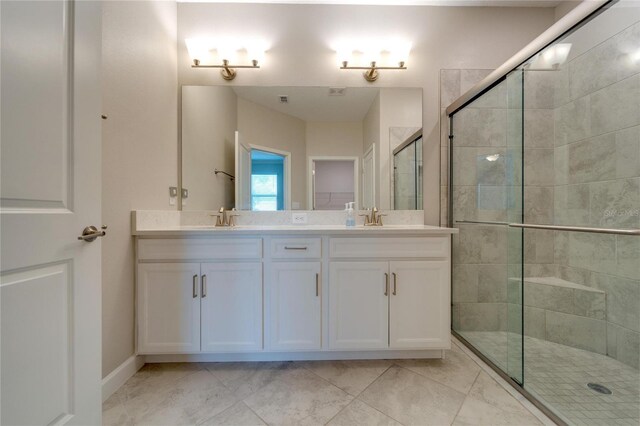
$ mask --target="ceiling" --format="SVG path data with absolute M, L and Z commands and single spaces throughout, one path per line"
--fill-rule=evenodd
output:
M 331 4 L 336 5 L 340 4 L 345 5 L 383 5 L 406 6 L 475 6 L 528 7 L 555 7 L 566 0 L 461 0 L 176 0 L 179 2 L 190 3 L 188 2 L 199 3 L 266 3 L 289 4 Z
M 358 88 L 346 88 L 343 96 L 329 96 L 329 87 L 292 87 L 238 86 L 233 89 L 238 96 L 263 106 L 295 117 L 305 121 L 320 122 L 332 121 L 337 122 L 345 122 L 362 121 L 379 91 L 378 89 L 362 87 Z M 280 103 L 280 95 L 286 95 L 289 103 Z

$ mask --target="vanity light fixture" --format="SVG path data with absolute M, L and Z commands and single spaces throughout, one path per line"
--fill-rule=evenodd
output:
M 407 70 L 406 64 L 410 51 L 411 47 L 410 43 L 394 40 L 376 43 L 370 42 L 363 48 L 341 47 L 336 49 L 338 56 L 340 69 L 345 70 L 365 70 L 363 77 L 369 82 L 375 82 L 379 76 L 378 70 Z M 362 64 L 358 63 L 357 59 L 358 55 L 362 60 Z
M 263 60 L 265 50 L 264 43 L 257 41 L 251 41 L 243 43 L 233 39 L 227 39 L 217 40 L 205 38 L 199 39 L 192 38 L 185 40 L 189 54 L 193 62 L 192 68 L 220 68 L 222 78 L 227 81 L 231 81 L 236 77 L 237 73 L 236 69 L 243 68 L 259 68 Z M 251 64 L 232 64 L 239 56 L 243 56 Z

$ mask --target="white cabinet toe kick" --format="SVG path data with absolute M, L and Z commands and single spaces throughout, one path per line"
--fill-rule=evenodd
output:
M 420 235 L 347 236 L 343 234 L 305 235 L 283 231 L 282 235 L 213 235 L 153 237 L 136 236 L 137 276 L 137 353 L 147 356 L 147 362 L 188 361 L 261 361 L 405 358 L 440 358 L 450 346 L 450 234 Z

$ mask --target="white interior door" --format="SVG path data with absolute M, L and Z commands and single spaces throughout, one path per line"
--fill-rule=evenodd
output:
M 241 134 L 237 131 L 235 133 L 235 205 L 237 210 L 251 210 L 251 148 L 241 140 Z
M 0 276 L 1 424 L 73 424 L 98 425 L 101 421 L 101 238 L 91 242 L 77 240 L 86 225 L 101 226 L 101 156 L 100 133 L 101 93 L 100 74 L 101 42 L 101 2 L 26 1 L 4 2 L 0 3 L 1 29 L 1 170 L 0 175 L 1 267 Z

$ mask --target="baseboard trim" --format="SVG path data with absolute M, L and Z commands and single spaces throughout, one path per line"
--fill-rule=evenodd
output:
M 145 356 L 133 355 L 124 362 L 103 379 L 102 380 L 102 401 L 105 401 L 114 393 L 131 377 L 141 368 L 146 364 Z
M 145 363 L 184 362 L 235 362 L 258 361 L 284 361 L 329 360 L 368 359 L 396 359 L 419 358 L 443 358 L 443 350 L 382 350 L 380 351 L 329 351 L 307 352 L 270 352 L 236 353 L 198 354 L 166 354 L 146 355 Z

